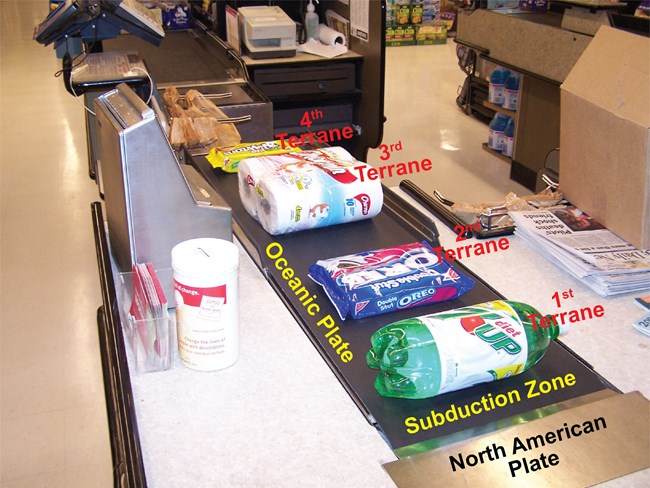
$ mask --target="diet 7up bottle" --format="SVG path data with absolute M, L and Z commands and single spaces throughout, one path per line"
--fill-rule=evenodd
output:
M 375 382 L 375 388 L 381 396 L 417 399 L 426 398 L 472 386 L 479 383 L 490 382 L 522 373 L 537 363 L 548 349 L 550 341 L 558 337 L 561 328 L 554 326 L 548 328 L 534 327 L 529 316 L 541 316 L 536 309 L 523 303 L 499 300 L 404 320 L 385 326 L 374 333 L 371 338 L 371 348 L 366 355 L 369 367 L 380 370 Z

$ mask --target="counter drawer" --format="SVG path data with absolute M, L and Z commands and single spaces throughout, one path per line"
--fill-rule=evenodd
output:
M 255 69 L 252 74 L 255 85 L 268 97 L 277 98 L 289 97 L 299 95 L 326 94 L 343 94 L 352 92 L 356 89 L 355 66 L 352 62 L 328 65 Z

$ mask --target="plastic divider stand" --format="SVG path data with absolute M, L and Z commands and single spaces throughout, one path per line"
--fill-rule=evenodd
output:
M 137 373 L 163 371 L 169 369 L 172 363 L 176 346 L 175 335 L 175 313 L 167 310 L 164 311 L 164 316 L 159 318 L 148 318 L 137 320 L 129 313 L 131 306 L 133 294 L 133 272 L 120 273 L 117 282 L 119 302 L 119 309 L 124 333 L 130 348 L 131 357 L 129 362 L 134 366 Z M 171 280 L 172 269 L 161 270 L 158 274 L 161 281 L 167 276 Z
M 564 345 L 555 340 L 542 361 L 525 373 L 511 378 L 423 400 L 409 400 L 381 397 L 373 387 L 376 372 L 366 365 L 365 356 L 369 348 L 372 333 L 390 323 L 407 318 L 505 298 L 456 260 L 453 265 L 476 281 L 474 288 L 466 295 L 450 301 L 358 320 L 340 320 L 328 297 L 308 276 L 309 266 L 321 259 L 426 240 L 437 246 L 437 231 L 433 221 L 400 198 L 396 193 L 384 187 L 384 209 L 373 219 L 278 236 L 269 235 L 244 209 L 239 196 L 237 175 L 224 173 L 211 167 L 205 158 L 194 158 L 193 163 L 211 185 L 232 208 L 234 232 L 313 344 L 370 423 L 377 427 L 393 450 L 399 455 L 421 449 L 429 449 L 546 415 L 559 403 L 588 394 L 614 388 Z M 316 315 L 311 315 L 283 276 L 283 269 L 290 267 L 320 308 Z M 528 384 L 549 381 L 568 374 L 575 376 L 574 386 L 528 397 Z M 446 411 L 475 403 L 481 404 L 481 410 L 466 418 L 445 419 Z M 334 347 L 330 339 L 335 334 L 341 337 L 340 344 L 353 353 L 353 358 L 345 362 L 339 345 Z M 280 248 L 285 262 L 278 266 Z M 508 400 L 507 405 L 499 405 L 504 399 Z M 273 252 L 266 254 L 270 245 Z

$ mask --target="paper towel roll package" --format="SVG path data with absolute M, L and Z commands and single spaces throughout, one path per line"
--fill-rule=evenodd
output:
M 259 222 L 268 233 L 276 235 L 371 218 L 380 213 L 383 203 L 383 193 L 380 179 L 371 180 L 367 176 L 367 168 L 363 172 L 363 182 L 357 166 L 371 167 L 353 158 L 344 148 L 333 147 L 288 154 L 246 159 L 240 162 L 238 176 L 240 198 L 246 211 Z

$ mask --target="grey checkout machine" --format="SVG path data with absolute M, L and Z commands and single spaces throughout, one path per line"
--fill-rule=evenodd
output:
M 121 272 L 130 271 L 134 263 L 151 262 L 161 275 L 161 283 L 169 300 L 174 296 L 170 272 L 172 247 L 181 241 L 201 237 L 213 237 L 232 240 L 231 209 L 202 178 L 192 166 L 180 163 L 167 138 L 165 127 L 166 116 L 162 111 L 152 109 L 125 84 L 121 85 L 95 99 L 95 110 L 101 157 L 100 176 L 103 187 L 109 240 L 115 263 Z
M 142 96 L 125 83 L 95 98 L 96 140 L 89 154 L 97 156 L 97 179 L 104 197 L 109 242 L 114 260 L 120 271 L 130 271 L 132 263 L 151 262 L 158 271 L 166 296 L 172 301 L 171 278 L 164 273 L 171 272 L 171 250 L 175 244 L 191 238 L 214 237 L 232 240 L 231 207 L 190 163 L 193 158 L 201 158 L 208 153 L 208 148 L 173 150 L 168 138 L 169 117 L 158 91 L 170 86 L 176 87 L 183 98 L 188 89 L 195 89 L 213 100 L 230 120 L 235 122 L 244 143 L 269 140 L 273 137 L 272 104 L 241 74 L 243 69 L 236 59 L 229 59 L 226 51 L 205 32 L 200 37 L 190 30 L 167 35 L 164 43 L 159 48 L 140 42 L 127 35 L 104 43 L 104 56 L 125 52 L 125 43 L 138 50 L 152 79 L 152 90 Z M 181 70 L 169 68 L 170 55 L 179 44 L 191 46 L 190 53 L 198 49 L 201 55 L 196 57 L 197 71 Z M 187 52 L 184 59 L 193 59 Z M 201 67 L 207 67 L 210 71 L 203 72 Z

